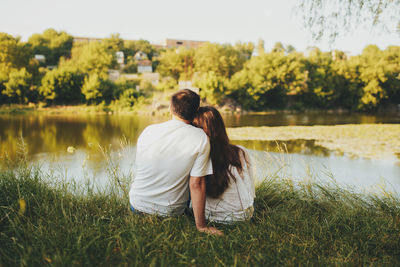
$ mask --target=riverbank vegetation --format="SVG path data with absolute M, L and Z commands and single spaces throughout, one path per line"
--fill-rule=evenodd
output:
M 201 88 L 200 93 L 205 103 L 227 107 L 235 111 L 249 110 L 290 109 L 294 110 L 315 109 L 342 109 L 352 111 L 375 111 L 379 109 L 396 109 L 400 101 L 400 46 L 390 46 L 383 50 L 373 45 L 367 46 L 360 55 L 350 55 L 342 51 L 324 52 L 315 47 L 303 52 L 296 51 L 294 47 L 277 43 L 271 51 L 265 51 L 262 39 L 257 45 L 250 43 L 224 44 L 206 43 L 193 50 L 183 47 L 167 49 L 155 47 L 145 40 L 129 41 L 121 39 L 118 34 L 96 41 L 74 41 L 73 37 L 67 33 L 49 29 L 40 34 L 33 35 L 24 43 L 19 38 L 0 32 L 0 104 L 10 104 L 14 103 L 44 106 L 85 104 L 90 105 L 100 105 L 109 110 L 118 111 L 151 107 L 153 111 L 159 110 L 158 93 L 171 92 L 179 89 L 179 82 L 192 82 L 195 87 Z M 153 70 L 161 75 L 159 79 L 151 80 L 142 75 L 112 78 L 112 73 L 136 73 L 139 60 L 146 60 L 151 63 Z M 124 65 L 118 63 L 118 52 L 123 52 Z
M 378 196 L 357 194 L 331 186 L 312 184 L 295 185 L 289 180 L 279 180 L 275 177 L 269 177 L 257 186 L 254 218 L 250 221 L 228 226 L 215 225 L 224 231 L 223 237 L 216 237 L 197 232 L 192 218 L 185 216 L 167 218 L 133 215 L 128 208 L 128 197 L 113 181 L 106 192 L 96 192 L 89 186 L 80 187 L 75 184 L 70 184 L 23 164 L 16 170 L 4 169 L 0 170 L 0 210 L 0 266 L 28 265 L 33 266 L 46 264 L 67 266 L 82 265 L 88 266 L 107 265 L 212 266 L 319 265 L 385 265 L 392 266 L 400 264 L 400 246 L 399 242 L 400 222 L 400 200 L 389 194 Z
M 333 151 L 344 153 L 350 156 L 360 157 L 374 159 L 383 159 L 400 160 L 400 124 L 361 124 L 359 125 L 345 125 L 323 126 L 295 126 L 273 127 L 247 127 L 229 128 L 228 133 L 231 140 L 250 140 L 273 141 L 281 141 L 283 142 L 297 139 L 304 140 L 315 140 L 315 145 L 317 145 Z

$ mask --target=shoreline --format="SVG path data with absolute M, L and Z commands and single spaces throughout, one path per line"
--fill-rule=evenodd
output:
M 110 105 L 87 105 L 83 104 L 71 105 L 59 105 L 47 106 L 40 104 L 30 104 L 26 105 L 18 104 L 6 104 L 0 105 L 0 115 L 18 115 L 41 114 L 45 113 L 50 114 L 72 114 L 77 113 L 100 114 L 98 115 L 107 114 L 124 114 L 147 115 L 162 115 L 169 114 L 169 109 L 167 105 L 141 105 L 123 109 Z M 335 115 L 348 114 L 382 115 L 393 115 L 400 116 L 400 111 L 386 110 L 381 110 L 373 112 L 350 111 L 350 110 L 339 109 L 335 110 L 331 109 L 306 109 L 301 111 L 289 109 L 282 109 L 258 111 L 247 110 L 235 111 L 224 106 L 222 107 L 217 107 L 222 114 L 254 115 L 294 114 L 331 114 Z

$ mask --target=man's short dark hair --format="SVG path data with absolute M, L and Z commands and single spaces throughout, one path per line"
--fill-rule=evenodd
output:
M 188 89 L 184 89 L 180 90 L 172 96 L 171 101 L 171 106 L 173 113 L 183 119 L 188 121 L 192 121 L 199 107 L 200 103 L 200 98 L 198 94 Z

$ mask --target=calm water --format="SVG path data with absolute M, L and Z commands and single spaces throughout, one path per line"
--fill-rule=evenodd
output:
M 133 170 L 136 140 L 143 129 L 150 124 L 168 120 L 169 117 L 121 115 L 67 115 L 0 115 L 0 155 L 2 163 L 6 162 L 6 158 L 13 160 L 21 151 L 21 137 L 23 137 L 30 161 L 41 165 L 44 170 L 50 170 L 68 179 L 79 181 L 89 180 L 100 185 L 105 185 L 107 178 L 107 166 L 111 166 L 106 159 L 111 159 L 113 166 L 117 166 L 121 174 L 130 178 Z M 400 167 L 396 162 L 392 162 L 349 158 L 345 155 L 339 155 L 322 147 L 316 146 L 314 140 L 292 140 L 284 143 L 289 153 L 281 153 L 281 144 L 273 142 L 257 141 L 241 141 L 236 143 L 251 149 L 259 170 L 258 179 L 269 177 L 293 177 L 300 179 L 312 177 L 325 181 L 330 180 L 332 176 L 341 184 L 345 184 L 367 191 L 376 188 L 385 184 L 388 189 L 400 192 Z M 230 115 L 224 117 L 227 127 L 252 126 L 318 125 L 377 123 L 400 123 L 400 116 L 392 115 L 383 115 L 375 116 L 369 115 L 295 114 L 271 114 L 267 115 Z

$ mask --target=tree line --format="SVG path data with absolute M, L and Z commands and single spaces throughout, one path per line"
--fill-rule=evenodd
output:
M 324 52 L 315 47 L 299 53 L 293 46 L 277 43 L 271 51 L 265 51 L 262 40 L 256 45 L 252 43 L 220 44 L 206 42 L 195 50 L 182 47 L 171 49 L 157 49 L 146 40 L 127 41 L 114 34 L 98 42 L 73 42 L 73 37 L 65 32 L 59 32 L 49 29 L 40 34 L 34 34 L 25 42 L 6 33 L 0 33 L 0 104 L 15 103 L 44 102 L 48 104 L 83 104 L 116 103 L 125 107 L 133 107 L 143 92 L 154 90 L 177 90 L 179 81 L 193 81 L 195 86 L 201 88 L 200 94 L 204 101 L 213 105 L 222 105 L 232 102 L 246 110 L 258 110 L 291 108 L 300 110 L 312 108 L 323 109 L 345 109 L 353 111 L 371 111 L 400 104 L 400 46 L 390 46 L 383 50 L 373 45 L 366 46 L 360 55 L 349 56 L 343 51 Z M 113 69 L 128 73 L 136 73 L 138 62 L 134 55 L 139 51 L 144 52 L 152 63 L 153 69 L 162 76 L 160 83 L 154 86 L 142 80 L 133 80 L 119 79 L 111 82 L 108 71 Z M 124 52 L 125 64 L 123 68 L 117 63 L 116 54 L 119 50 Z M 41 61 L 34 55 L 45 55 L 46 62 Z M 137 85 L 141 88 L 140 92 L 136 91 Z

